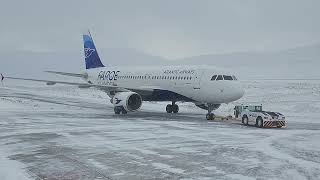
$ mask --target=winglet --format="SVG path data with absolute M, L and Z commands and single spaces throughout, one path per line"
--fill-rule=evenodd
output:
M 0 73 L 1 82 L 2 81 L 4 80 L 4 77 L 2 73 Z

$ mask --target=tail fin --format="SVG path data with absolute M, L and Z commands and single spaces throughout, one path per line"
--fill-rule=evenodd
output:
M 86 65 L 86 69 L 96 68 L 101 67 L 105 67 L 102 63 L 100 59 L 95 46 L 93 40 L 89 31 L 87 31 L 89 32 L 83 35 L 84 49 L 85 59 Z

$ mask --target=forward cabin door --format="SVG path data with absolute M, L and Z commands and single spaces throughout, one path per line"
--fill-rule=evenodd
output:
M 198 70 L 196 70 L 193 77 L 193 89 L 196 90 L 200 90 L 201 86 L 201 79 L 204 73 L 204 70 L 200 69 Z

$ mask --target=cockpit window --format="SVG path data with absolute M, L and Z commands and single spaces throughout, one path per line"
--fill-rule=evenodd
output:
M 234 75 L 232 76 L 233 80 L 237 80 L 237 79 Z
M 216 80 L 219 81 L 219 80 L 223 80 L 223 79 L 222 75 L 218 75 Z
M 233 80 L 232 76 L 224 75 L 223 76 L 224 80 L 231 80 L 232 81 Z
M 215 76 L 212 76 L 211 81 L 217 80 L 216 79 L 217 75 L 213 75 Z

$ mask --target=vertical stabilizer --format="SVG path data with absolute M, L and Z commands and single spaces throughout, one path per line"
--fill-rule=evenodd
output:
M 98 54 L 95 46 L 91 35 L 89 31 L 87 31 L 89 32 L 83 35 L 84 49 L 85 61 L 86 65 L 86 69 L 97 68 L 101 67 L 105 67 L 102 63 Z

